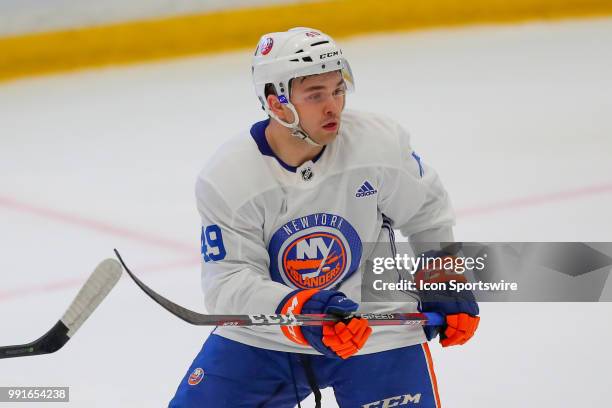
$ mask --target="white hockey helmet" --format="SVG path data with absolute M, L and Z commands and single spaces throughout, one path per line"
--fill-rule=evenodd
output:
M 290 100 L 290 81 L 295 78 L 340 70 L 348 91 L 354 90 L 354 82 L 349 63 L 343 56 L 342 51 L 331 37 L 315 29 L 303 27 L 296 27 L 284 32 L 269 33 L 262 36 L 259 42 L 252 61 L 252 75 L 256 94 L 263 108 L 268 115 L 286 127 L 290 128 L 293 135 L 313 145 L 320 145 L 313 140 L 300 128 L 298 114 Z M 295 119 L 293 123 L 284 122 L 271 111 L 267 102 L 265 92 L 267 84 L 272 84 L 280 102 L 289 108 L 293 113 Z

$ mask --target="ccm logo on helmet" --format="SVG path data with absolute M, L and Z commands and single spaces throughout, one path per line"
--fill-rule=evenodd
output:
M 339 55 L 339 51 L 335 51 L 333 52 L 325 53 L 320 55 L 320 59 L 324 59 L 332 57 L 337 56 Z
M 391 397 L 386 399 L 368 403 L 362 406 L 362 408 L 387 408 L 404 406 L 410 403 L 415 404 L 420 404 L 421 393 L 414 395 L 408 394 L 397 396 Z

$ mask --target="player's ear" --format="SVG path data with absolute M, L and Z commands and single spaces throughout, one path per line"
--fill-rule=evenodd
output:
M 285 122 L 292 123 L 294 119 L 293 113 L 284 105 L 280 101 L 276 95 L 267 95 L 267 100 L 270 111 L 276 115 L 280 119 Z
M 283 118 L 284 113 L 282 105 L 276 95 L 271 94 L 267 96 L 267 102 L 269 107 L 272 112 L 278 116 L 278 117 Z

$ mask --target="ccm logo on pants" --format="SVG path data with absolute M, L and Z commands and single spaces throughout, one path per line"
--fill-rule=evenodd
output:
M 397 407 L 407 405 L 410 403 L 417 404 L 420 402 L 421 395 L 420 393 L 413 396 L 414 395 L 409 394 L 391 397 L 386 399 L 373 402 L 363 405 L 362 408 L 386 408 Z

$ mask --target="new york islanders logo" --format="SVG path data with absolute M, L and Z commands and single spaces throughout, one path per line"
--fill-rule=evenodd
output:
M 260 46 L 260 51 L 262 55 L 266 55 L 272 50 L 274 42 L 272 37 L 266 37 L 262 42 Z
M 339 276 L 345 269 L 347 256 L 344 244 L 338 236 L 328 233 L 313 233 L 297 239 L 286 248 L 283 255 L 283 267 L 289 279 L 296 287 L 305 289 L 325 287 L 329 283 L 335 282 Z
M 318 213 L 292 220 L 277 230 L 270 241 L 269 252 L 271 262 L 270 269 L 272 279 L 294 288 L 307 289 L 332 287 L 355 272 L 359 264 L 362 248 L 361 240 L 355 230 L 346 219 L 332 214 Z
M 192 386 L 196 385 L 201 382 L 204 376 L 204 370 L 201 368 L 196 368 L 190 375 L 188 379 L 188 384 Z

